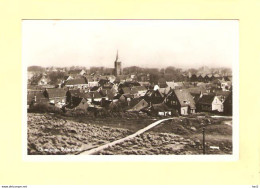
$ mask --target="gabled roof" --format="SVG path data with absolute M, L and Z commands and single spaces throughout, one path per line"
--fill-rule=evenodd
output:
M 130 102 L 130 106 L 132 106 L 132 108 L 127 111 L 139 111 L 149 106 L 148 102 L 143 99 L 134 99 Z
M 112 97 L 114 98 L 112 99 L 119 99 L 122 95 L 118 93 Z
M 164 103 L 159 103 L 161 104 L 153 104 L 151 108 L 151 109 L 159 112 L 160 111 L 169 111 L 172 109 L 170 108 Z
M 130 93 L 133 94 L 137 94 L 138 92 L 137 88 L 136 87 L 132 87 Z
M 194 87 L 192 88 L 188 88 L 187 90 L 192 94 L 196 94 L 205 93 L 206 91 L 206 89 L 202 87 Z
M 124 94 L 130 93 L 131 91 L 130 87 L 123 87 L 122 90 Z
M 67 81 L 65 85 L 73 85 L 84 84 L 88 84 L 87 80 L 83 78 L 78 78 L 80 79 L 72 79 Z
M 72 76 L 68 75 L 66 76 L 64 76 L 63 79 L 66 80 L 70 77 Z
M 76 107 L 82 102 L 87 102 L 85 98 L 78 98 L 73 100 L 73 104 L 68 105 L 65 107 L 72 109 Z
M 230 91 L 226 91 L 218 90 L 220 91 L 216 91 L 215 94 L 218 95 L 227 97 L 231 92 Z
M 173 90 L 181 106 L 190 106 L 192 108 L 196 108 L 195 106 L 195 102 L 192 96 L 188 90 L 186 89 L 176 89 L 174 90 Z
M 217 78 L 222 77 L 218 74 L 214 74 L 214 77 Z
M 92 87 L 90 91 L 96 91 L 101 87 L 97 86 L 93 86 L 95 87 Z
M 150 97 L 154 95 L 156 93 L 157 93 L 162 97 L 163 97 L 162 93 L 158 90 L 157 90 L 149 89 L 151 90 L 147 90 L 146 94 L 144 95 Z
M 126 98 L 134 98 L 134 95 L 132 94 L 124 94 L 122 95 Z
M 74 89 L 76 90 L 68 90 L 67 92 L 71 93 L 70 94 L 70 95 L 75 96 L 79 96 L 81 92 L 80 91 L 79 89 Z
M 65 90 L 61 88 L 55 88 L 51 89 L 48 89 L 46 90 L 48 94 L 49 99 L 50 98 L 59 97 L 65 97 L 66 95 L 66 90 Z
M 198 101 L 199 104 L 204 104 L 211 105 L 215 97 L 215 95 L 203 95 Z
M 167 95 L 169 93 L 170 89 L 169 87 L 165 88 L 159 88 L 160 93 L 165 94 L 163 95 Z

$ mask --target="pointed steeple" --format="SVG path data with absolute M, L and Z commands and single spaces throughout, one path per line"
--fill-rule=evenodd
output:
M 118 62 L 118 49 L 117 51 L 116 60 L 114 61 Z

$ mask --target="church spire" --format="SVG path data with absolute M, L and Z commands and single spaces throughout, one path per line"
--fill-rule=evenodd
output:
M 116 61 L 117 63 L 118 59 L 118 51 L 117 49 Z

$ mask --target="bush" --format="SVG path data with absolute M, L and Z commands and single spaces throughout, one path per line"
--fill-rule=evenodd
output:
M 71 112 L 72 116 L 81 116 L 86 115 L 86 110 L 81 109 L 77 109 Z
M 44 113 L 48 112 L 53 113 L 62 113 L 61 109 L 60 109 L 57 107 L 56 106 L 44 103 L 39 103 L 32 105 L 32 106 L 29 111 L 30 112 Z

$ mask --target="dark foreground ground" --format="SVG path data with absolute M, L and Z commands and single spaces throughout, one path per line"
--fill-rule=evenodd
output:
M 47 114 L 28 113 L 28 154 L 35 155 L 51 155 L 78 154 L 82 152 L 119 139 L 131 134 L 157 120 L 159 118 L 145 117 L 109 118 L 70 117 L 59 116 L 54 114 Z M 195 116 L 191 117 L 177 117 L 172 120 L 166 121 L 147 132 L 138 136 L 133 139 L 106 149 L 97 154 L 104 155 L 167 155 L 172 154 L 177 155 L 192 154 L 190 155 L 202 154 L 202 127 L 205 126 L 206 140 L 206 154 L 232 154 L 232 118 L 213 118 L 209 116 Z

